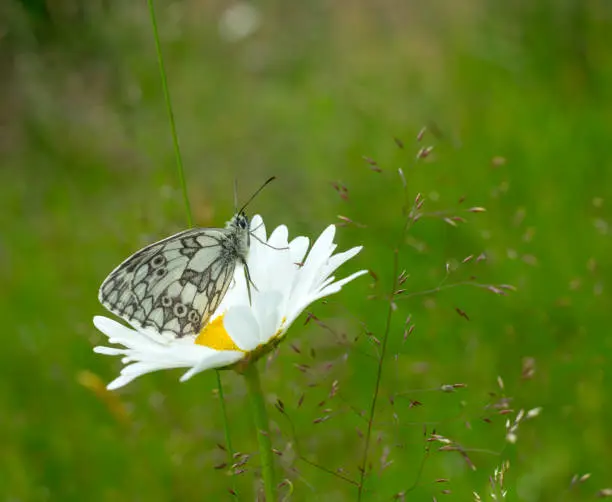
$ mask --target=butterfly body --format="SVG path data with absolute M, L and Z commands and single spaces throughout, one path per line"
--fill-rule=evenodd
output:
M 250 245 L 249 222 L 245 214 L 240 210 L 223 228 L 203 228 L 189 229 L 152 244 L 135 253 L 118 266 L 105 280 L 99 290 L 99 300 L 108 309 L 138 328 L 151 329 L 158 333 L 175 338 L 198 334 L 220 304 L 232 281 L 236 266 L 239 262 L 244 266 L 248 281 L 247 259 Z

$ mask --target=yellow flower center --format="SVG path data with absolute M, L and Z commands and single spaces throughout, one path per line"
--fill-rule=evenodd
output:
M 233 341 L 225 329 L 223 323 L 223 319 L 224 315 L 220 315 L 215 319 L 204 326 L 195 340 L 195 343 L 216 350 L 221 351 L 225 350 L 242 351 Z

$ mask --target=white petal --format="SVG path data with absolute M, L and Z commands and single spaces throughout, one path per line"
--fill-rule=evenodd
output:
M 298 236 L 289 243 L 292 261 L 296 264 L 300 264 L 301 265 L 308 249 L 309 243 L 309 238 L 302 236 Z
M 138 375 L 127 377 L 123 375 L 121 375 L 107 385 L 107 389 L 110 390 L 115 390 L 126 385 L 136 378 Z
M 293 279 L 296 273 L 296 268 L 292 261 L 288 250 L 282 250 L 270 249 L 269 251 L 272 255 L 269 260 L 258 265 L 254 280 L 255 284 L 258 289 L 258 296 L 267 292 L 274 291 L 285 297 L 288 297 L 294 281 Z
M 123 368 L 119 377 L 114 380 L 107 385 L 107 389 L 113 390 L 123 386 L 132 381 L 136 378 L 145 374 L 161 369 L 166 369 L 165 366 L 159 367 L 152 365 L 147 365 L 140 363 L 134 363 Z
M 333 243 L 333 238 L 335 234 L 335 226 L 330 224 L 323 232 L 315 242 L 309 252 L 300 271 L 299 284 L 297 285 L 296 292 L 299 296 L 305 294 L 316 286 L 317 281 L 321 280 L 322 270 L 324 265 L 328 260 L 332 253 L 335 246 Z
M 314 266 L 325 263 L 329 258 L 335 248 L 333 241 L 335 235 L 336 227 L 333 225 L 329 225 L 322 233 L 312 246 L 307 258 L 307 263 L 310 262 Z
M 330 257 L 325 267 L 326 271 L 326 276 L 332 273 L 343 264 L 358 254 L 362 250 L 362 246 L 357 246 L 359 247 L 354 247 L 344 252 L 336 254 Z
M 250 351 L 256 348 L 259 343 L 260 335 L 258 323 L 249 307 L 242 305 L 238 305 L 229 309 L 225 315 L 223 322 L 226 331 L 233 341 L 241 350 Z
M 283 296 L 278 292 L 274 291 L 269 291 L 257 297 L 254 303 L 253 308 L 259 327 L 259 343 L 265 343 L 275 334 L 280 324 L 281 315 L 280 317 L 279 306 Z
M 323 297 L 331 295 L 336 293 L 340 291 L 344 285 L 358 277 L 368 273 L 368 270 L 363 270 L 356 272 L 345 278 L 335 282 L 323 288 L 311 298 L 311 303 Z
M 363 275 L 368 274 L 368 270 L 360 270 L 342 279 L 331 285 L 332 286 L 337 286 L 341 288 L 342 287 L 346 284 Z
M 110 338 L 129 338 L 134 334 L 134 330 L 128 328 L 114 320 L 103 316 L 95 316 L 93 319 L 93 323 L 96 328 Z
M 250 227 L 250 231 L 259 239 L 266 242 L 266 231 L 265 226 L 263 220 L 260 215 L 256 214 L 251 220 Z
M 129 347 L 137 347 L 143 344 L 147 345 L 154 344 L 162 346 L 167 346 L 169 341 L 160 335 L 153 337 L 148 333 L 129 328 L 114 320 L 103 316 L 95 316 L 93 321 L 96 328 L 108 337 L 110 343 L 116 343 L 125 345 Z
M 125 353 L 125 349 L 114 348 L 102 346 L 97 346 L 93 349 L 95 353 L 97 353 L 107 355 L 120 355 Z
M 323 297 L 339 292 L 343 285 L 362 275 L 367 274 L 367 270 L 362 270 L 327 286 L 322 291 L 314 291 L 308 296 L 303 297 L 293 302 L 285 315 L 286 321 L 284 328 L 286 330 L 305 309 L 311 304 Z
M 270 246 L 282 248 L 283 247 L 288 247 L 288 228 L 284 225 L 280 225 L 274 229 L 269 238 L 267 244 Z
M 185 382 L 196 374 L 205 370 L 215 368 L 220 368 L 237 362 L 244 357 L 244 353 L 236 351 L 220 351 L 208 357 L 204 358 L 195 366 L 190 369 L 180 377 L 180 381 Z
M 124 367 L 121 372 L 122 375 L 129 376 L 134 375 L 139 376 L 148 373 L 164 369 L 173 369 L 182 367 L 180 363 L 174 362 L 135 362 Z
M 220 314 L 227 311 L 230 308 L 235 305 L 244 305 L 248 304 L 248 295 L 246 283 L 246 278 L 244 268 L 240 263 L 236 267 L 230 288 L 223 299 L 212 319 L 216 318 Z M 251 266 L 251 260 L 249 256 L 249 271 L 252 275 L 256 271 L 256 267 Z M 253 288 L 251 287 L 252 292 L 253 294 Z

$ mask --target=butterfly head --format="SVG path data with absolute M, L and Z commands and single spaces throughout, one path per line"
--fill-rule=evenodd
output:
M 250 222 L 244 211 L 249 204 L 258 193 L 268 184 L 276 178 L 273 176 L 266 181 L 246 202 L 235 214 L 232 218 L 226 225 L 226 229 L 230 230 L 234 237 L 234 240 L 238 249 L 238 253 L 245 261 L 250 245 L 250 239 L 251 235 L 250 228 Z
M 247 216 L 242 212 L 240 212 L 236 217 L 236 224 L 237 228 L 243 231 L 247 231 L 248 233 L 249 227 L 249 220 Z
M 233 216 L 232 219 L 227 222 L 226 227 L 234 237 L 233 239 L 239 249 L 239 254 L 245 257 L 250 246 L 250 223 L 248 218 L 244 212 L 240 211 Z
M 249 219 L 243 211 L 240 211 L 233 216 L 231 220 L 226 223 L 226 228 L 233 231 L 237 233 L 244 232 L 248 233 L 249 229 Z

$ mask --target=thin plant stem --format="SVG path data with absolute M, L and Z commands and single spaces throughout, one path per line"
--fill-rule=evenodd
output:
M 183 194 L 187 220 L 189 228 L 193 226 L 193 221 L 187 189 L 186 179 L 184 174 L 184 170 L 176 128 L 173 109 L 167 80 L 163 56 L 162 54 L 158 28 L 153 0 L 148 0 L 149 10 L 154 37 L 161 80 L 171 131 L 178 173 L 180 183 Z
M 255 425 L 259 448 L 261 463 L 261 469 L 264 485 L 264 491 L 267 502 L 276 502 L 276 486 L 274 474 L 274 461 L 269 431 L 268 417 L 267 413 L 258 370 L 255 361 L 244 370 L 243 375 L 246 381 Z
M 362 497 L 365 477 L 366 473 L 372 429 L 377 401 L 379 395 L 379 391 L 388 338 L 391 326 L 391 322 L 394 309 L 393 305 L 394 301 L 393 299 L 394 293 L 397 290 L 399 254 L 398 249 L 394 249 L 394 256 L 393 283 L 387 316 L 384 334 L 382 338 L 380 356 L 378 362 L 376 378 L 374 390 L 368 416 L 368 420 L 365 438 L 365 442 L 363 455 L 360 467 L 360 480 L 358 486 L 358 493 L 357 500 L 360 501 Z
M 415 214 L 418 208 L 417 199 L 413 203 L 412 209 L 408 212 L 408 194 L 403 172 L 400 170 L 399 172 L 403 187 L 404 197 L 404 204 L 402 209 L 405 216 L 404 221 L 394 252 L 393 269 L 393 282 L 390 294 L 385 327 L 382 339 L 380 356 L 378 360 L 376 379 L 367 421 L 367 427 L 364 448 L 360 469 L 360 479 L 358 487 L 358 494 L 357 498 L 358 502 L 362 499 L 365 478 L 367 470 L 367 463 L 371 439 L 371 434 L 379 392 L 388 339 L 391 327 L 391 323 L 395 306 L 395 298 L 398 286 L 399 276 L 399 252 L 405 235 L 416 221 Z
M 185 208 L 187 224 L 189 228 L 193 227 L 193 220 L 182 159 L 171 98 L 169 90 L 159 35 L 159 33 L 155 11 L 154 0 L 148 0 L 148 4 L 152 28 L 155 44 L 161 80 L 171 132 L 179 180 L 181 186 Z M 228 457 L 228 465 L 232 465 L 234 454 L 231 441 L 231 437 L 220 372 L 216 369 L 217 385 L 218 393 L 220 401 L 227 453 Z M 236 497 L 237 495 L 234 482 L 232 480 L 232 494 Z

